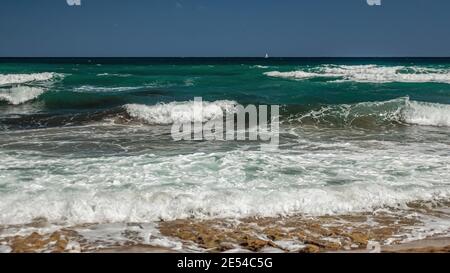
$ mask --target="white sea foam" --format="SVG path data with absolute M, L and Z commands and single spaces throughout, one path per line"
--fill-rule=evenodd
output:
M 100 73 L 95 76 L 103 77 L 105 76 L 118 77 L 129 77 L 133 75 L 131 74 L 127 74 L 111 73 Z
M 450 70 L 412 66 L 413 67 L 401 66 L 389 66 L 367 65 L 352 65 L 354 66 L 344 65 L 337 66 L 335 65 L 325 65 L 318 68 L 308 68 L 301 70 L 286 72 L 274 71 L 264 73 L 266 76 L 301 80 L 313 78 L 334 78 L 333 80 L 337 82 L 342 81 L 348 81 L 372 83 L 385 83 L 392 82 L 415 83 L 424 83 L 429 82 L 442 83 L 446 83 L 450 84 Z
M 0 101 L 5 101 L 10 104 L 15 105 L 23 104 L 24 103 L 35 99 L 45 92 L 45 90 L 41 88 L 35 87 L 22 86 L 18 86 L 18 87 L 9 88 L 4 90 L 0 89 Z
M 58 77 L 62 77 L 62 75 L 57 73 L 43 72 L 45 73 L 20 74 L 0 74 L 0 85 L 9 85 L 25 83 L 39 81 L 37 82 L 44 81 L 48 81 L 54 78 Z
M 194 101 L 182 102 L 172 102 L 164 104 L 151 105 L 131 104 L 125 105 L 125 108 L 131 117 L 142 120 L 150 124 L 171 124 L 175 122 L 184 123 L 197 121 L 205 122 L 209 120 L 212 120 L 223 117 L 224 113 L 232 113 L 235 109 L 236 102 L 232 101 L 222 100 L 221 101 L 207 102 L 202 102 L 202 115 L 198 116 L 202 120 L 194 120 L 198 117 L 194 115 L 196 103 Z
M 2 192 L 0 206 L 0 224 L 13 224 L 28 223 L 38 217 L 46 217 L 50 222 L 87 223 L 145 222 L 195 217 L 200 218 L 292 215 L 302 213 L 316 215 L 350 213 L 373 210 L 383 206 L 398 206 L 417 200 L 434 200 L 450 197 L 450 159 L 442 144 L 415 144 L 399 146 L 397 142 L 380 141 L 362 151 L 357 142 L 337 150 L 320 149 L 322 143 L 316 143 L 317 148 L 300 147 L 296 152 L 282 151 L 270 153 L 257 151 L 235 150 L 226 152 L 185 154 L 169 156 L 148 154 L 124 157 L 120 156 L 93 158 L 33 156 L 29 157 L 20 154 L 2 153 L 0 157 Z M 348 181 L 336 185 L 336 181 Z
M 327 76 L 322 74 L 309 72 L 301 71 L 282 72 L 276 71 L 273 71 L 264 73 L 266 75 L 272 77 L 286 78 L 293 79 L 305 79 L 319 77 L 327 77 Z
M 288 121 L 297 121 L 302 122 L 306 120 L 313 120 L 319 123 L 338 123 L 350 125 L 358 118 L 365 118 L 370 117 L 381 122 L 391 122 L 406 123 L 415 125 L 436 126 L 443 127 L 450 126 L 450 105 L 444 104 L 422 102 L 409 100 L 409 97 L 405 97 L 387 101 L 375 102 L 365 102 L 354 104 L 331 105 L 296 116 L 288 118 Z
M 405 109 L 402 114 L 405 122 L 412 124 L 434 126 L 443 126 L 450 127 L 450 105 L 439 104 L 435 103 L 429 103 L 412 101 L 408 101 Z
M 128 86 L 120 87 L 107 87 L 88 85 L 84 85 L 74 89 L 74 91 L 79 92 L 121 92 L 126 91 L 137 90 L 142 88 L 145 86 L 137 86 L 133 87 Z
M 195 86 L 195 79 L 189 78 L 191 79 L 187 79 L 184 81 L 184 85 L 187 87 L 190 87 Z
M 11 247 L 10 247 L 6 245 L 0 245 L 0 253 L 8 253 L 12 252 L 12 251 Z

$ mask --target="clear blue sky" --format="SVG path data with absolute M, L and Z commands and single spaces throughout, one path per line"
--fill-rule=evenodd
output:
M 450 0 L 382 0 L 382 6 L 374 7 L 367 5 L 366 0 L 82 0 L 81 7 L 69 7 L 65 0 L 0 0 L 0 56 L 121 56 L 125 57 L 134 56 L 158 57 L 163 56 L 264 56 L 266 52 L 274 56 L 450 56 Z

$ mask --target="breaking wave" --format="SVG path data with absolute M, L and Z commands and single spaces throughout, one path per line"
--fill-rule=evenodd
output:
M 435 103 L 428 103 L 412 101 L 408 101 L 407 106 L 403 111 L 402 116 L 405 122 L 412 124 L 424 125 L 435 126 L 450 127 L 450 105 L 439 104 Z
M 192 101 L 184 102 L 177 102 L 163 103 L 155 105 L 129 104 L 125 105 L 125 108 L 128 114 L 132 117 L 143 121 L 150 124 L 158 124 L 165 125 L 177 122 L 181 123 L 192 122 L 199 122 L 197 121 L 205 122 L 209 120 L 212 120 L 223 117 L 223 113 L 232 113 L 235 109 L 236 102 L 225 100 L 209 102 L 202 102 L 202 108 L 201 115 L 195 115 L 196 107 L 198 106 L 196 102 Z
M 145 88 L 145 86 L 125 87 L 105 87 L 88 85 L 84 85 L 73 89 L 76 92 L 116 92 L 129 91 L 138 90 L 144 88 Z
M 351 66 L 345 65 L 326 65 L 314 68 L 306 68 L 301 70 L 285 72 L 275 71 L 266 72 L 264 75 L 272 77 L 301 80 L 316 78 L 333 78 L 333 81 L 338 82 L 349 81 L 365 83 L 388 83 L 392 82 L 411 83 L 427 83 L 431 82 L 438 83 L 445 83 L 450 84 L 450 71 L 447 69 L 440 69 L 419 67 L 395 66 L 361 65 L 355 65 Z
M 45 90 L 37 87 L 19 86 L 20 87 L 15 87 L 4 90 L 0 90 L 0 101 L 5 101 L 10 104 L 15 105 L 19 105 L 35 99 L 45 92 Z
M 348 104 L 324 106 L 319 109 L 309 111 L 306 113 L 290 115 L 288 122 L 299 122 L 303 124 L 341 126 L 356 126 L 379 125 L 385 123 L 409 124 L 429 126 L 450 127 L 450 105 L 413 101 L 407 97 L 387 101 L 377 102 L 365 102 L 354 104 Z
M 436 163 L 434 155 L 421 154 L 420 150 L 405 150 L 399 147 L 389 151 L 375 148 L 362 152 L 358 148 L 353 151 L 337 151 L 331 155 L 327 150 L 310 152 L 301 157 L 296 154 L 277 153 L 266 154 L 256 151 L 239 150 L 206 154 L 201 153 L 169 156 L 146 155 L 126 157 L 76 158 L 56 158 L 48 157 L 28 159 L 2 153 L 0 162 L 4 169 L 4 187 L 17 189 L 2 197 L 0 205 L 0 224 L 28 223 L 39 217 L 44 217 L 53 222 L 66 221 L 73 223 L 143 222 L 189 218 L 234 217 L 290 215 L 301 213 L 320 215 L 366 211 L 386 206 L 394 206 L 417 200 L 437 200 L 450 196 L 448 183 L 440 184 L 436 177 L 448 177 L 448 157 Z M 422 166 L 435 166 L 435 177 L 415 170 Z M 30 173 L 20 176 L 18 166 L 31 165 Z M 325 184 L 337 180 L 350 181 L 338 187 Z M 405 176 L 395 176 L 390 173 L 394 165 L 397 171 L 405 172 Z M 302 171 L 293 176 L 285 171 L 290 168 L 297 168 Z M 350 168 L 344 164 L 350 160 L 355 164 Z M 258 175 L 249 175 L 249 170 L 257 170 Z M 18 183 L 19 179 L 28 179 L 26 183 Z M 392 147 L 380 141 L 383 147 Z M 50 172 L 43 167 L 53 167 Z M 370 173 L 380 174 L 375 178 Z M 71 175 L 61 176 L 63 172 Z M 398 164 L 406 161 L 410 164 Z M 377 158 L 385 158 L 376 162 Z M 267 167 L 261 168 L 260 163 Z
M 21 74 L 0 74 L 0 86 L 3 85 L 10 85 L 26 83 L 33 82 L 48 81 L 55 78 L 60 77 L 62 77 L 62 75 L 57 73 L 45 72 L 43 73 Z
M 19 105 L 36 99 L 46 91 L 45 87 L 39 86 L 31 86 L 30 84 L 34 82 L 46 82 L 56 78 L 60 78 L 64 76 L 61 74 L 50 72 L 45 72 L 41 73 L 21 74 L 0 74 L 0 86 L 3 86 L 0 90 L 0 100 L 13 105 Z

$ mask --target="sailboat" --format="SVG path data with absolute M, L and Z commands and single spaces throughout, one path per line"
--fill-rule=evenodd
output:
M 268 59 L 269 58 L 269 54 L 267 53 L 266 52 L 265 59 Z

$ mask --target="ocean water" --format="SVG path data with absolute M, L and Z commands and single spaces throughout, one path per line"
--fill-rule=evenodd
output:
M 450 59 L 234 59 L 1 59 L 0 64 L 0 225 L 24 225 L 43 218 L 58 227 L 91 223 L 117 225 L 136 222 L 149 224 L 178 219 L 206 219 L 308 215 L 314 216 L 370 212 L 381 208 L 400 207 L 415 201 L 435 202 L 448 200 L 450 195 Z M 280 148 L 273 151 L 261 151 L 259 142 L 245 141 L 173 141 L 170 134 L 172 122 L 189 120 L 194 110 L 193 97 L 202 97 L 208 113 L 203 117 L 206 121 L 219 112 L 232 108 L 235 104 L 280 105 Z M 439 231 L 448 232 L 449 227 L 444 224 Z

